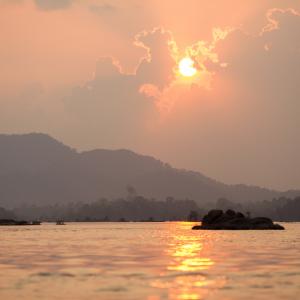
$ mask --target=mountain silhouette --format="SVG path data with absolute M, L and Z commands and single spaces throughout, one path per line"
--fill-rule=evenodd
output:
M 240 185 L 227 185 L 216 181 L 205 176 L 198 172 L 177 169 L 152 157 L 140 155 L 128 150 L 106 150 L 100 149 L 91 151 L 79 152 L 67 146 L 45 134 L 33 133 L 21 135 L 0 135 L 0 206 L 7 207 L 13 207 L 28 204 L 44 205 L 48 204 L 78 202 L 90 202 L 102 197 L 115 198 L 123 196 L 126 192 L 126 187 L 131 186 L 141 195 L 161 199 L 169 196 L 180 199 L 190 198 L 201 204 L 215 201 L 221 197 L 240 202 L 249 201 L 271 200 L 276 197 L 285 196 L 292 197 L 298 193 L 296 191 L 280 192 L 254 186 Z

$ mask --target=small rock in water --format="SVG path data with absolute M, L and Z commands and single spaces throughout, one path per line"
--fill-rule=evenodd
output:
M 10 225 L 19 226 L 36 225 L 40 225 L 41 223 L 42 222 L 36 221 L 30 222 L 22 220 L 23 221 L 18 221 L 11 219 L 0 219 L 0 226 L 12 226 Z
M 246 218 L 243 213 L 237 212 L 233 210 L 227 210 L 225 213 L 221 210 L 211 210 L 204 217 L 201 225 L 197 225 L 192 228 L 194 230 L 206 229 L 207 230 L 249 230 L 253 229 L 258 230 L 284 230 L 284 227 L 278 224 L 274 224 L 272 220 L 266 217 Z

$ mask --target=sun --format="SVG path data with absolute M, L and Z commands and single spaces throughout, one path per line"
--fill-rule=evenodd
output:
M 194 67 L 195 61 L 193 60 L 189 57 L 185 57 L 181 59 L 178 66 L 180 74 L 186 77 L 190 77 L 194 76 L 197 72 L 197 69 Z

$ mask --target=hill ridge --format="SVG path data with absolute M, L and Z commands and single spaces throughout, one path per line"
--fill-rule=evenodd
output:
M 113 198 L 124 196 L 127 186 L 133 186 L 138 193 L 146 197 L 162 199 L 170 196 L 183 199 L 188 198 L 194 200 L 200 204 L 215 201 L 219 198 L 225 197 L 236 202 L 267 200 L 282 196 L 298 196 L 300 192 L 296 191 L 280 192 L 260 187 L 241 184 L 233 185 L 228 185 L 210 178 L 199 172 L 174 168 L 169 164 L 148 155 L 141 155 L 131 150 L 125 149 L 110 150 L 106 149 L 95 149 L 81 152 L 72 148 L 44 133 L 30 133 L 28 134 L 0 134 L 0 206 L 11 207 L 27 204 L 45 204 L 79 202 L 90 202 L 102 197 Z

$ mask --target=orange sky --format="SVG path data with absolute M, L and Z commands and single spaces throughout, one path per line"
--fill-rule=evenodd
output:
M 44 10 L 38 9 L 33 1 L 26 0 L 22 1 L 12 2 L 2 0 L 0 15 L 1 24 L 0 33 L 1 46 L 0 51 L 1 69 L 5 71 L 0 74 L 1 82 L 9 85 L 26 84 L 31 81 L 39 81 L 46 85 L 73 84 L 77 82 L 84 82 L 91 77 L 94 71 L 96 61 L 102 56 L 112 55 L 121 61 L 126 70 L 131 71 L 135 68 L 140 57 L 144 54 L 142 50 L 133 46 L 134 35 L 143 30 L 149 30 L 159 25 L 171 31 L 178 44 L 182 49 L 200 40 L 211 40 L 211 32 L 214 27 L 241 27 L 252 33 L 258 33 L 266 22 L 265 15 L 268 8 L 273 7 L 293 7 L 300 8 L 300 2 L 295 0 L 273 1 L 268 0 L 254 1 L 239 1 L 235 0 L 203 1 L 196 0 L 182 1 L 151 1 L 147 0 L 142 2 L 130 0 L 126 1 L 111 1 L 115 11 L 93 12 L 93 6 L 101 6 L 110 2 L 98 1 L 75 1 L 68 9 Z
M 295 0 L 275 0 L 239 1 L 235 0 L 203 1 L 198 0 L 172 1 L 145 0 L 141 1 L 62 0 L 55 2 L 48 0 L 0 0 L 0 131 L 7 133 L 37 131 L 49 133 L 67 143 L 80 149 L 100 148 L 129 148 L 138 152 L 149 154 L 180 167 L 198 170 L 223 182 L 256 184 L 279 189 L 300 188 L 299 164 L 300 142 L 298 137 L 299 123 L 297 114 L 299 110 L 300 16 L 300 2 Z M 185 81 L 176 75 L 178 60 L 182 58 L 188 49 L 193 49 L 199 71 L 197 76 Z M 212 32 L 217 29 L 228 34 L 221 40 L 214 40 Z M 268 10 L 271 19 L 267 19 Z

